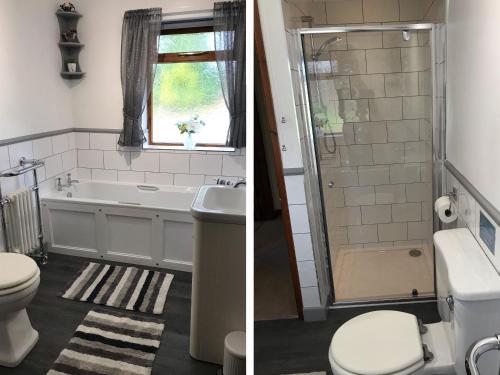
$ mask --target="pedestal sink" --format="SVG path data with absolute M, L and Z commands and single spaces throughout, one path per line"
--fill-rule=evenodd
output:
M 223 364 L 224 339 L 227 334 L 233 331 L 245 331 L 245 209 L 246 189 L 215 185 L 201 187 L 191 206 L 191 212 L 194 219 L 194 240 L 190 344 L 190 355 L 196 359 L 219 364 Z

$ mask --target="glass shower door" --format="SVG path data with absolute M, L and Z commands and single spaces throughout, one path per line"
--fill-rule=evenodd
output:
M 350 31 L 303 35 L 303 42 L 309 101 L 320 180 L 336 302 L 410 298 L 434 296 L 434 260 L 432 240 L 433 229 L 432 150 L 432 64 L 430 30 L 394 31 Z

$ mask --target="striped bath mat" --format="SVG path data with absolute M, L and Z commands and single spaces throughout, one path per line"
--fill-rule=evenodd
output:
M 152 365 L 159 347 L 164 326 L 163 321 L 153 318 L 127 316 L 123 314 L 97 309 L 89 312 L 82 323 L 78 327 L 73 337 L 57 359 L 52 368 L 46 375 L 83 374 L 122 375 L 147 375 L 151 373 Z
M 88 265 L 84 266 L 62 295 L 63 298 L 120 308 L 147 313 L 159 314 L 163 312 L 167 294 L 172 281 L 173 275 L 164 272 L 141 269 L 135 267 L 117 266 L 106 264 L 90 262 Z

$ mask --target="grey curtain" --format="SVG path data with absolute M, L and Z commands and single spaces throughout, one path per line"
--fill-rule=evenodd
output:
M 246 73 L 245 69 L 246 59 L 245 44 L 246 32 L 245 1 L 227 1 L 214 3 L 214 27 L 216 56 L 218 69 L 225 101 L 230 114 L 230 125 L 227 138 L 226 146 L 240 148 L 246 146 Z
M 142 116 L 153 84 L 158 56 L 158 46 L 161 27 L 162 8 L 152 8 L 125 12 L 122 27 L 121 60 L 121 78 L 123 97 L 123 128 L 118 143 L 122 146 L 142 146 L 145 140 L 142 124 Z

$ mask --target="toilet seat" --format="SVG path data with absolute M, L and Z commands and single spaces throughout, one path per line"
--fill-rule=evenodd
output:
M 14 293 L 27 288 L 33 284 L 39 277 L 40 271 L 35 261 L 29 257 L 25 255 L 14 253 L 0 253 L 0 296 Z
M 329 351 L 329 357 L 334 375 L 383 375 L 387 374 L 396 375 L 410 374 L 424 365 L 424 353 L 417 319 L 414 315 L 395 311 L 375 311 L 357 316 L 342 325 L 333 336 Z

